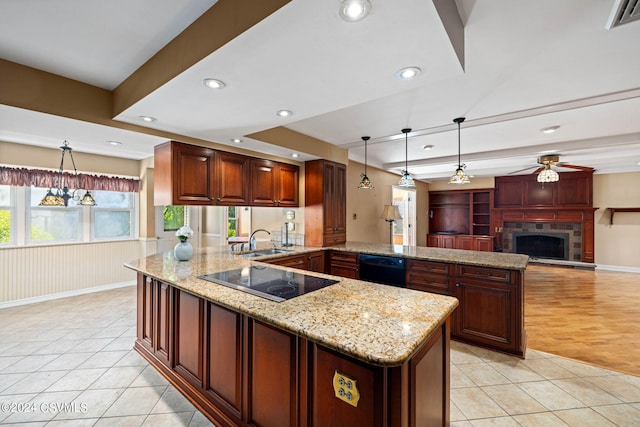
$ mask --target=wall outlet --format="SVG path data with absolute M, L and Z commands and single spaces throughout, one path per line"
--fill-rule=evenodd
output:
M 333 379 L 333 384 L 336 397 L 341 400 L 355 407 L 356 407 L 360 398 L 360 394 L 357 385 L 357 380 L 346 375 L 336 370 Z

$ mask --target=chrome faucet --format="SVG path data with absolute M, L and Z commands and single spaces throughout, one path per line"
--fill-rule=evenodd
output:
M 254 237 L 255 233 L 260 232 L 258 231 L 263 231 L 270 235 L 270 232 L 264 229 L 257 229 L 250 234 L 249 240 L 249 244 L 250 250 L 255 250 L 256 248 L 256 242 Z

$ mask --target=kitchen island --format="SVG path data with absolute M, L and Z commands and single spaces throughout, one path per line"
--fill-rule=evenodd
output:
M 269 426 L 408 426 L 447 425 L 449 416 L 449 352 L 450 316 L 458 304 L 455 298 L 318 273 L 308 275 L 338 280 L 334 284 L 280 303 L 203 280 L 199 276 L 228 270 L 267 266 L 262 261 L 231 254 L 222 249 L 206 248 L 197 252 L 189 262 L 177 262 L 171 253 L 157 254 L 126 264 L 138 272 L 138 325 L 136 349 L 143 356 L 218 426 L 252 425 Z M 298 252 L 304 253 L 312 249 L 300 248 Z M 286 271 L 288 267 L 269 266 Z

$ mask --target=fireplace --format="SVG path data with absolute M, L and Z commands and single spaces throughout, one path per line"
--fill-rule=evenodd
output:
M 513 253 L 525 254 L 537 258 L 568 260 L 570 253 L 569 247 L 570 237 L 568 233 L 550 233 L 512 232 L 513 245 Z
M 527 254 L 532 257 L 548 259 L 556 259 L 572 261 L 583 261 L 582 254 L 583 236 L 581 223 L 562 223 L 558 222 L 554 223 L 526 222 L 504 222 L 504 226 L 502 234 L 501 242 L 503 246 L 502 251 L 510 253 L 522 253 Z M 544 236 L 561 239 L 560 244 L 556 239 L 554 247 L 549 238 L 543 240 L 548 240 L 545 244 L 540 237 L 531 237 L 520 242 L 515 241 L 517 236 Z M 547 245 L 546 252 L 540 252 L 540 245 Z

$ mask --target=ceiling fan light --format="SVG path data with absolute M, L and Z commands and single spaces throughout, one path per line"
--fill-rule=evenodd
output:
M 545 165 L 545 169 L 544 169 L 538 174 L 537 178 L 537 182 L 544 183 L 548 183 L 555 182 L 559 181 L 559 176 L 557 172 L 551 169 L 550 169 L 549 165 Z

